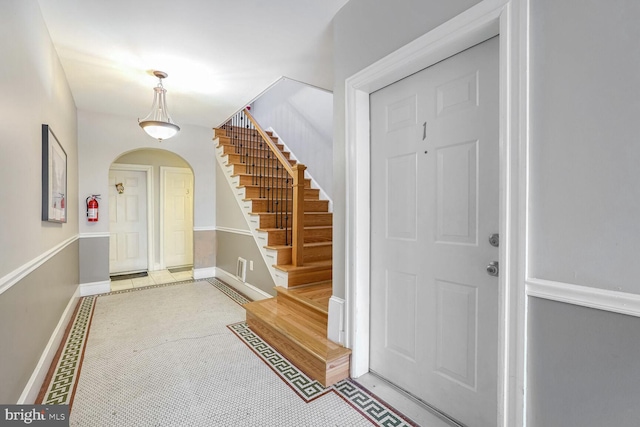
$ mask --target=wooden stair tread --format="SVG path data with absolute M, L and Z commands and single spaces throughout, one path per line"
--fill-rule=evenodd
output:
M 311 284 L 289 289 L 279 286 L 275 287 L 278 294 L 278 296 L 283 295 L 287 297 L 311 308 L 311 309 L 328 316 L 328 310 L 329 300 L 332 295 L 332 281 L 328 281 L 320 284 Z
M 332 229 L 334 228 L 330 225 L 326 225 L 328 226 L 305 226 L 304 229 L 307 230 L 321 230 Z M 282 229 L 278 228 L 257 228 L 256 231 L 268 232 L 277 231 L 283 231 Z
M 301 316 L 296 311 L 285 305 L 278 303 L 277 298 L 271 298 L 249 303 L 243 306 L 247 311 L 268 325 L 285 339 L 303 348 L 316 358 L 324 362 L 330 362 L 350 354 L 352 351 L 326 338 L 326 331 L 323 325 L 319 323 Z
M 305 212 L 305 215 L 332 215 L 332 212 Z M 249 215 L 253 215 L 257 216 L 262 215 L 276 215 L 276 213 L 262 212 L 249 212 Z
M 326 242 L 318 242 L 304 243 L 304 247 L 315 247 L 330 246 L 334 243 L 330 241 Z M 266 245 L 265 248 L 273 250 L 276 250 L 291 249 L 291 245 Z
M 332 267 L 332 260 L 322 260 L 320 261 L 315 261 L 306 263 L 301 266 L 295 266 L 291 264 L 282 264 L 274 266 L 276 269 L 287 272 L 294 272 L 313 271 L 326 269 Z

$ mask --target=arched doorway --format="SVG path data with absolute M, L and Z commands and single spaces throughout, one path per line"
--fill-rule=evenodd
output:
M 122 154 L 114 160 L 109 171 L 109 272 L 112 279 L 112 291 L 137 285 L 144 286 L 191 278 L 193 263 L 193 201 L 194 176 L 191 166 L 182 158 L 174 153 L 159 149 L 140 149 Z M 133 280 L 128 283 L 121 280 Z

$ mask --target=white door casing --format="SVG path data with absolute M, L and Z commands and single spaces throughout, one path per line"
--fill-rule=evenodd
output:
M 494 426 L 497 422 L 498 278 L 487 274 L 486 265 L 498 259 L 498 249 L 489 243 L 488 236 L 498 231 L 498 41 L 495 37 L 378 91 L 370 96 L 371 126 L 371 370 L 466 425 Z
M 529 38 L 529 0 L 485 0 L 345 80 L 345 156 L 346 160 L 345 277 L 345 344 L 353 350 L 351 361 L 351 376 L 356 378 L 369 371 L 370 218 L 369 109 L 369 94 L 496 35 L 500 34 L 499 80 L 500 185 L 499 203 L 500 221 L 500 240 L 499 257 L 501 272 L 499 287 L 498 426 L 524 426 L 526 300 L 524 290 L 526 273 L 527 193 L 528 180 L 527 161 L 529 134 L 528 126 Z M 340 317 L 339 313 L 330 312 L 330 317 Z
M 124 170 L 111 168 L 109 172 L 109 227 L 110 231 L 109 266 L 110 274 L 143 271 L 148 269 L 148 246 L 147 199 L 147 175 L 145 171 L 133 170 Z M 116 188 L 116 184 L 121 184 L 124 190 L 121 194 Z
M 162 264 L 165 268 L 192 265 L 193 261 L 193 173 L 189 168 L 160 167 L 161 179 L 161 207 L 160 211 L 161 223 L 161 252 Z

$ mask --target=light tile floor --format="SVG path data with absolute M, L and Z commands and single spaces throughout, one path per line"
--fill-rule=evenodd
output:
M 160 270 L 158 271 L 150 271 L 148 276 L 131 279 L 111 281 L 111 291 L 118 291 L 128 289 L 138 288 L 147 286 L 190 280 L 193 278 L 192 271 L 185 271 L 174 273 L 172 273 L 167 270 Z

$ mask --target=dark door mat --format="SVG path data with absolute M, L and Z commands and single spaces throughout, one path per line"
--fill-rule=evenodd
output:
M 192 270 L 193 266 L 185 266 L 187 267 L 170 268 L 167 270 L 171 273 L 175 273 L 179 272 L 188 271 Z
M 131 279 L 148 276 L 148 272 L 142 272 L 138 273 L 126 274 L 121 275 L 109 276 L 112 281 L 124 280 Z

